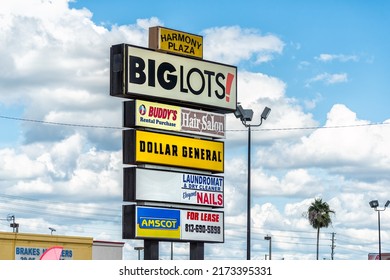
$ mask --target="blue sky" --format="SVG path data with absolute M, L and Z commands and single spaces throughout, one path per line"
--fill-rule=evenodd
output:
M 258 1 L 244 1 L 224 3 L 220 1 L 150 1 L 148 6 L 140 2 L 112 1 L 108 4 L 104 1 L 77 1 L 70 6 L 87 7 L 93 12 L 93 22 L 107 24 L 127 24 L 141 18 L 157 17 L 168 27 L 201 35 L 203 29 L 221 26 L 238 26 L 242 28 L 255 29 L 262 34 L 273 34 L 279 37 L 285 44 L 282 55 L 278 55 L 270 63 L 254 66 L 248 61 L 242 62 L 242 67 L 251 70 L 259 70 L 270 75 L 279 77 L 288 84 L 287 95 L 302 100 L 315 99 L 321 96 L 321 101 L 312 112 L 318 121 L 324 121 L 326 114 L 334 103 L 345 103 L 362 118 L 369 117 L 371 121 L 380 122 L 387 118 L 387 102 L 377 102 L 385 98 L 389 82 L 386 74 L 389 70 L 388 55 L 389 43 L 385 29 L 390 23 L 390 12 L 386 0 L 373 3 L 365 1 Z M 334 87 L 324 84 L 325 80 L 320 80 L 309 88 L 305 87 L 308 81 L 323 73 L 334 74 L 346 74 L 348 82 L 340 82 Z M 337 56 L 327 61 L 319 61 L 319 54 L 331 54 Z
M 388 1 L 238 1 L 120 1 L 16 0 L 1 4 L 0 21 L 0 110 L 0 231 L 10 231 L 9 225 L 2 218 L 13 213 L 25 232 L 49 233 L 48 227 L 55 227 L 58 234 L 92 236 L 98 239 L 121 241 L 122 169 L 121 133 L 122 117 L 121 100 L 109 96 L 109 49 L 112 44 L 125 43 L 147 47 L 149 27 L 158 25 L 204 36 L 204 59 L 238 66 L 238 99 L 244 107 L 253 109 L 257 119 L 265 105 L 272 108 L 269 118 L 252 132 L 252 259 L 263 259 L 269 247 L 263 236 L 270 234 L 273 238 L 273 259 L 315 259 L 315 234 L 303 214 L 314 199 L 320 197 L 336 211 L 331 227 L 322 230 L 320 257 L 330 259 L 330 235 L 336 233 L 335 259 L 367 259 L 368 253 L 377 251 L 377 216 L 367 203 L 377 198 L 382 206 L 390 197 L 390 154 L 388 146 L 390 140 L 389 93 L 389 43 L 390 9 Z M 230 113 L 227 117 L 227 136 L 225 140 L 225 244 L 206 244 L 206 259 L 224 259 L 228 253 L 231 259 L 246 259 L 246 216 L 247 132 L 239 121 Z M 382 213 L 382 252 L 390 252 L 390 213 Z M 137 259 L 133 246 L 140 246 L 140 241 L 126 240 L 125 259 Z M 188 259 L 188 244 L 175 244 L 175 258 Z M 169 258 L 169 244 L 162 243 L 162 258 Z

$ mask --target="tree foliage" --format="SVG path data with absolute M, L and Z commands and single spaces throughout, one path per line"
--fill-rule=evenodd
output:
M 331 224 L 332 220 L 330 214 L 334 214 L 336 212 L 332 210 L 331 211 L 330 207 L 327 202 L 323 202 L 322 199 L 318 198 L 309 206 L 308 211 L 308 219 L 310 223 L 315 229 L 322 228 L 326 228 Z
M 335 214 L 335 211 L 331 210 L 330 207 L 327 202 L 323 202 L 321 198 L 316 198 L 309 207 L 307 211 L 307 215 L 309 222 L 312 226 L 313 228 L 317 229 L 317 251 L 316 256 L 318 261 L 319 253 L 319 239 L 320 229 L 325 227 L 326 229 L 332 222 L 331 215 L 329 214 Z

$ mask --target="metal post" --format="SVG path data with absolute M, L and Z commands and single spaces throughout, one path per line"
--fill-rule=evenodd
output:
M 159 241 L 153 240 L 144 240 L 144 260 L 158 260 L 159 258 Z
M 253 111 L 249 109 L 243 109 L 241 105 L 238 105 L 236 110 L 234 114 L 236 118 L 240 118 L 243 125 L 248 128 L 248 168 L 247 172 L 248 176 L 247 181 L 247 235 L 247 260 L 251 260 L 251 127 L 257 127 L 261 126 L 263 120 L 266 120 L 271 110 L 269 107 L 265 107 L 261 115 L 260 119 L 260 123 L 255 125 L 248 124 L 247 122 L 252 120 L 253 115 Z
M 381 236 L 380 219 L 380 213 L 381 211 L 385 211 L 386 209 L 390 204 L 390 199 L 389 201 L 388 199 L 383 208 L 379 209 L 378 207 L 379 205 L 378 200 L 373 200 L 369 202 L 370 207 L 374 209 L 374 210 L 378 212 L 378 227 L 379 245 L 379 260 L 382 260 L 381 247 Z
M 273 259 L 272 258 L 271 255 L 272 257 L 271 253 L 272 249 L 271 248 L 271 238 L 270 236 L 269 243 L 269 260 Z
M 268 246 L 269 254 L 269 259 L 272 260 L 272 258 L 271 255 L 272 257 L 271 253 L 272 249 L 271 248 L 271 236 L 269 239 L 269 248 Z
M 143 248 L 145 247 L 134 247 L 134 250 L 138 251 L 138 260 L 140 260 L 140 251 L 145 249 Z
M 378 212 L 378 226 L 379 242 L 379 260 L 382 260 L 381 251 L 381 235 L 380 220 L 380 211 L 376 211 Z
M 204 260 L 204 242 L 190 242 L 190 260 Z
M 171 260 L 173 260 L 173 242 L 171 242 Z
M 251 260 L 251 127 L 252 126 L 248 125 L 248 168 L 247 172 L 248 176 L 247 181 L 248 186 L 247 187 L 247 260 Z
M 268 257 L 269 255 L 269 259 L 270 261 L 272 257 L 271 253 L 272 251 L 271 247 L 271 243 L 272 237 L 268 235 L 264 237 L 264 239 L 269 241 L 269 253 Z

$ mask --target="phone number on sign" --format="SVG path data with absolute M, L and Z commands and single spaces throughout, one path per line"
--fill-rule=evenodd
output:
M 221 228 L 220 226 L 200 225 L 189 224 L 185 224 L 185 231 L 188 232 L 204 233 L 217 234 L 221 234 Z

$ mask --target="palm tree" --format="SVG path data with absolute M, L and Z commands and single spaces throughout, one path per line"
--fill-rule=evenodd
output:
M 331 210 L 328 204 L 328 203 L 322 201 L 322 199 L 318 198 L 310 205 L 307 212 L 307 216 L 310 223 L 313 227 L 313 228 L 317 229 L 317 245 L 316 258 L 318 261 L 319 255 L 319 239 L 320 229 L 324 227 L 327 228 L 332 222 L 330 215 L 331 213 L 335 214 L 335 211 Z

